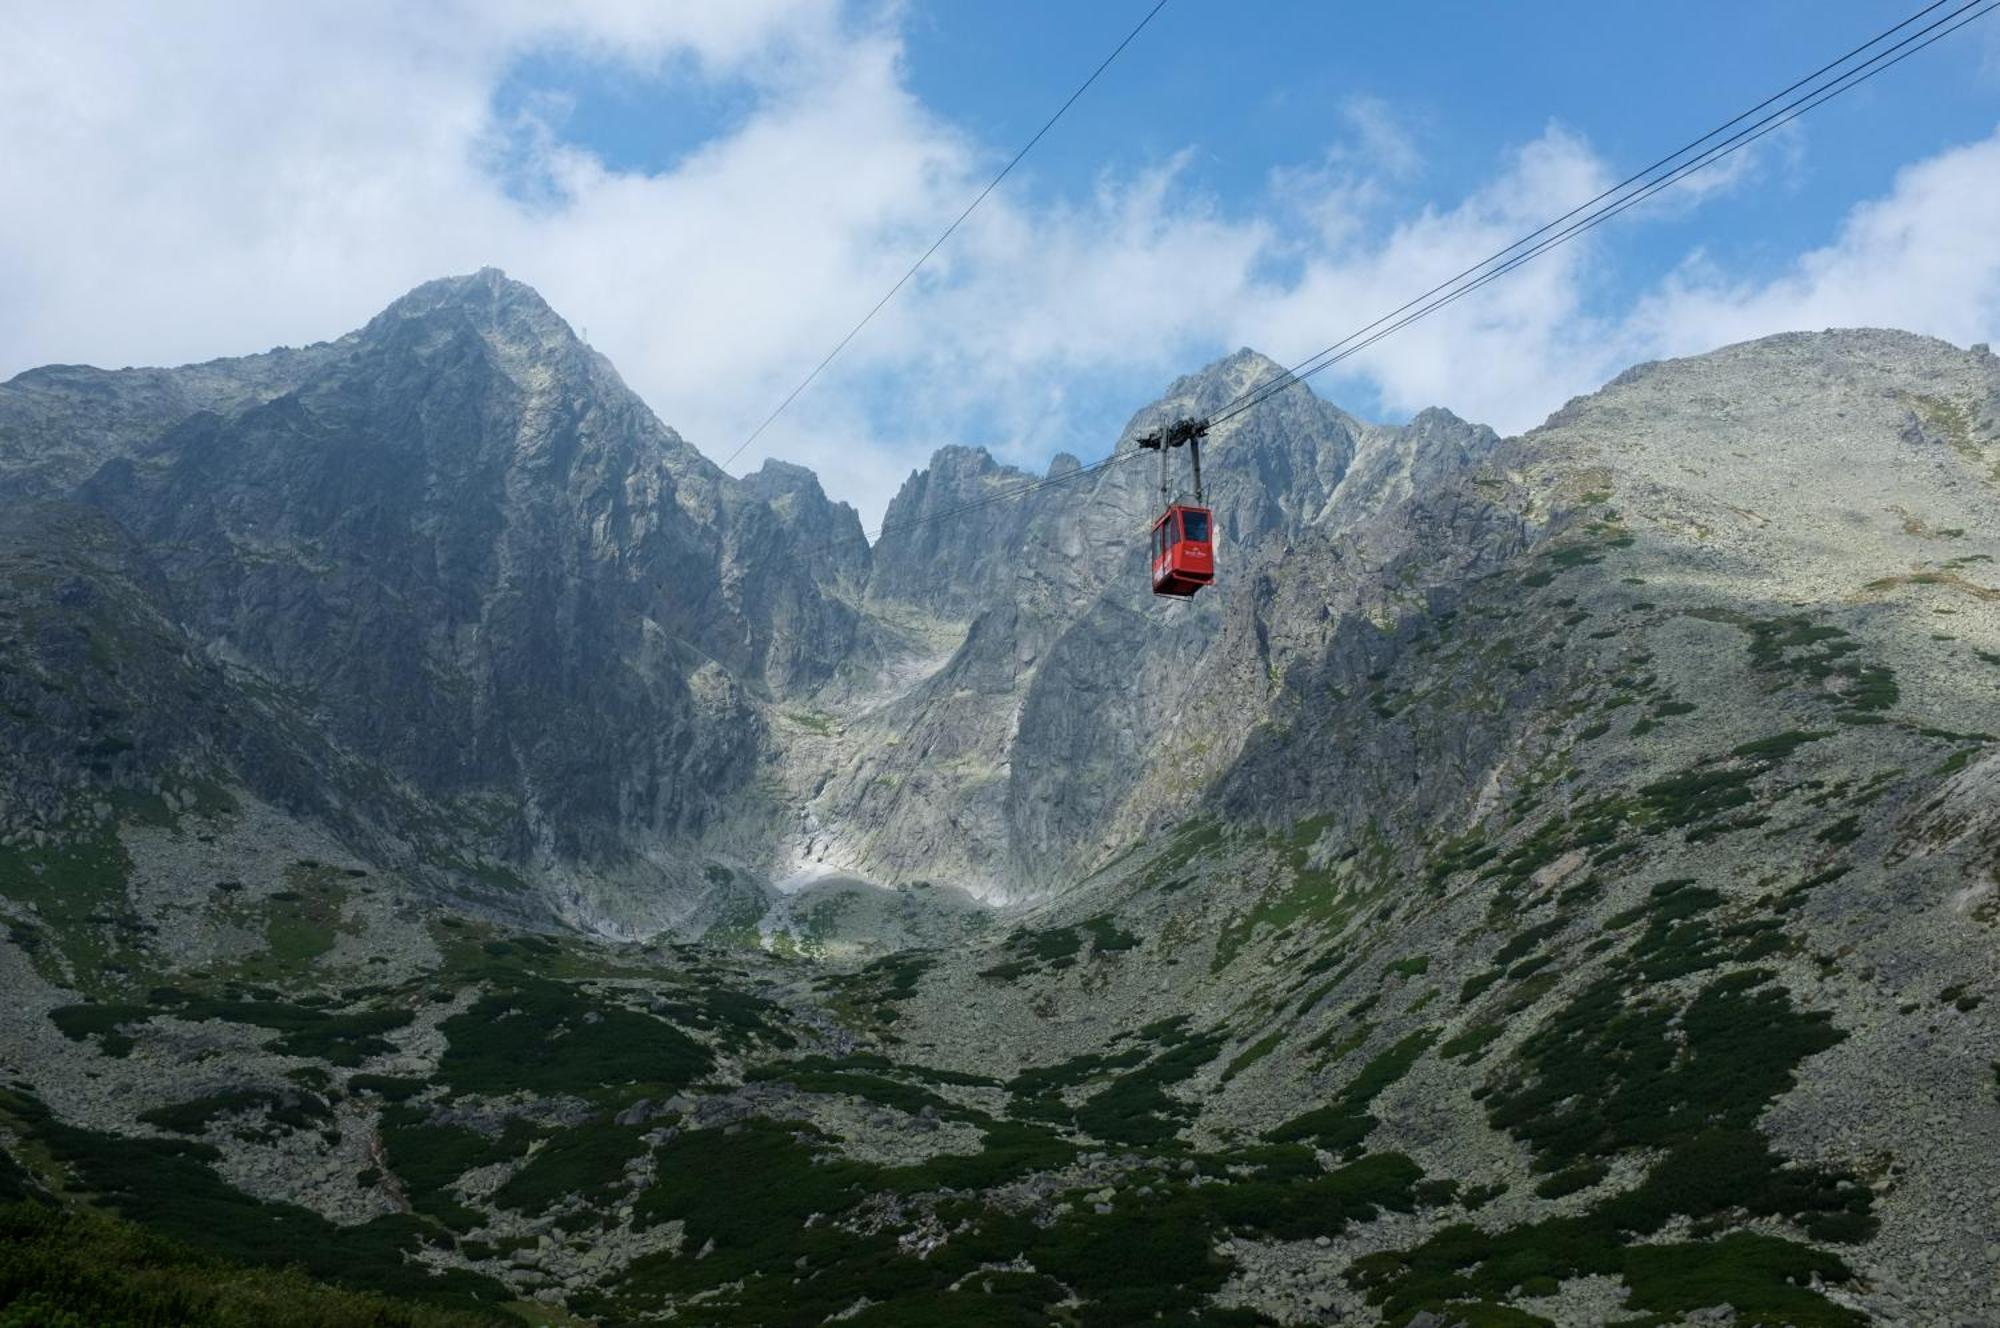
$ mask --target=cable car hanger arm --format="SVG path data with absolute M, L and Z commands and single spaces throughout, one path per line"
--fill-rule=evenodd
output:
M 1161 453 L 1161 489 L 1163 504 L 1169 496 L 1167 456 L 1168 449 L 1185 445 L 1189 446 L 1193 484 L 1194 503 L 1198 506 L 1204 504 L 1200 462 L 1199 440 L 1208 433 L 1211 425 L 1206 417 L 1182 417 L 1159 429 L 1138 437 L 1135 441 L 1138 449 L 1157 450 Z

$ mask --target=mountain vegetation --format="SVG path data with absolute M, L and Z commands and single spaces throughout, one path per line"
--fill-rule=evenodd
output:
M 0 1324 L 1408 1325 L 1951 1324 L 2000 1320 L 2000 949 L 2000 359 L 1893 330 L 1800 332 L 1634 369 L 1514 439 L 1432 409 L 1397 427 L 1366 423 L 1295 387 L 1217 427 L 1206 455 L 1222 570 L 1193 602 L 1155 601 L 1143 563 L 1158 464 L 1134 440 L 1179 415 L 1210 415 L 1281 370 L 1247 349 L 1176 382 L 1130 421 L 1110 465 L 1012 497 L 1031 477 L 973 449 L 945 448 L 894 497 L 880 540 L 794 465 L 730 478 L 660 421 L 531 289 L 492 271 L 426 284 L 338 341 L 177 369 L 38 368 L 0 387 Z

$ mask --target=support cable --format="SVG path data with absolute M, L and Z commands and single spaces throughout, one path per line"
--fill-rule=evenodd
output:
M 916 274 L 960 226 L 1001 183 L 1166 5 L 1167 0 L 1158 0 L 1139 22 L 1054 112 L 1034 135 L 971 201 L 863 317 L 832 348 L 805 377 L 751 433 L 720 463 L 724 470 L 786 410 Z

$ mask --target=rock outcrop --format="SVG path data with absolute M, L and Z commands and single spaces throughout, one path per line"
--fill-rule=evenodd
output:
M 1388 1324 L 1996 1322 L 2000 868 L 2000 361 L 1884 330 L 1789 335 L 1635 369 L 1511 440 L 1437 410 L 1382 427 L 1288 387 L 1216 427 L 1207 472 L 1222 538 L 1219 584 L 1187 604 L 1147 594 L 1143 552 L 1158 476 L 1134 436 L 1180 414 L 1214 414 L 1280 370 L 1247 350 L 1176 382 L 1093 467 L 1063 456 L 1040 478 L 949 448 L 904 486 L 877 545 L 796 466 L 728 478 L 654 418 L 528 289 L 490 273 L 423 286 L 357 333 L 317 347 L 172 371 L 39 370 L 0 388 L 0 1195 L 82 1196 L 225 1257 L 481 1314 L 527 1299 L 596 1321 Z

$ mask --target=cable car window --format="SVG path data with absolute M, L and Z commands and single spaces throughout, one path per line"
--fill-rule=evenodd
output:
M 1209 539 L 1209 518 L 1207 513 L 1196 511 L 1186 511 L 1182 513 L 1183 537 L 1186 541 L 1205 542 Z

